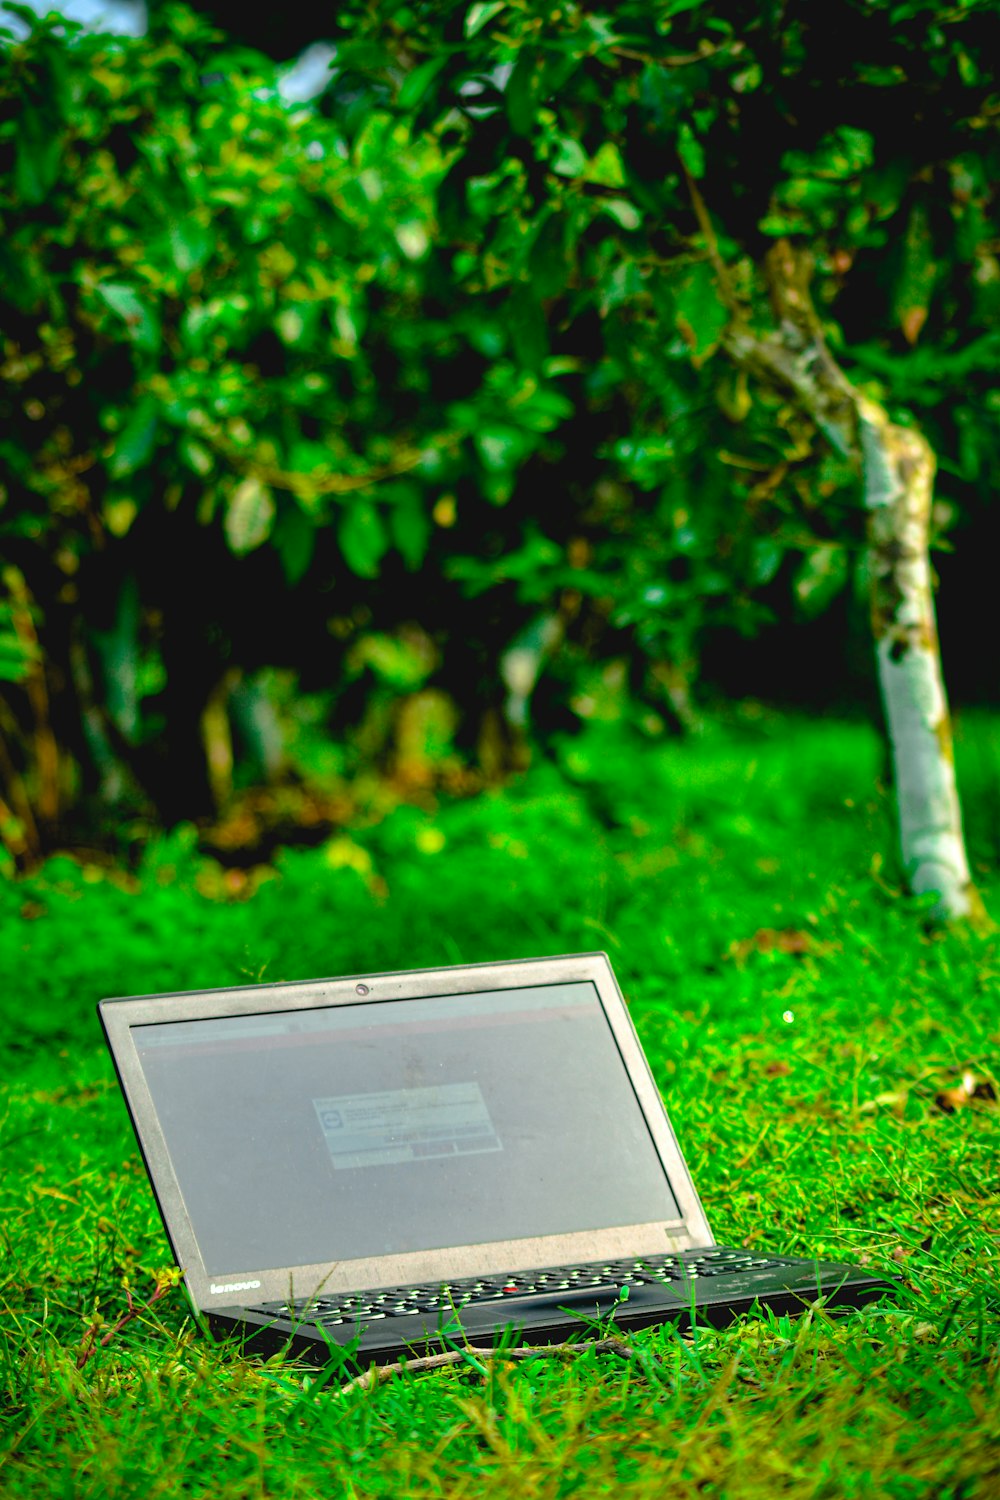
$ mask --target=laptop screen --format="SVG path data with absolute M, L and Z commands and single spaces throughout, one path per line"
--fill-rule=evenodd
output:
M 279 1268 L 678 1219 L 679 1211 L 594 984 L 582 982 L 134 1026 L 131 1032 L 207 1271 L 212 1276 L 247 1268 Z

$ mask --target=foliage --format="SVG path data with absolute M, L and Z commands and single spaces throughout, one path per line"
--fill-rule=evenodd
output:
M 729 368 L 718 351 L 733 301 L 763 317 L 762 254 L 777 234 L 810 244 L 831 340 L 873 392 L 927 425 L 945 474 L 936 520 L 976 533 L 996 485 L 996 106 L 989 65 L 1000 10 L 989 0 L 940 11 L 924 3 L 751 6 L 740 0 L 622 4 L 610 16 L 570 4 L 446 4 L 339 8 L 336 75 L 319 109 L 285 105 L 266 59 L 230 49 L 187 9 L 157 8 L 149 39 L 108 39 L 30 17 L 30 35 L 0 52 L 0 298 L 3 326 L 0 544 L 22 580 L 40 654 L 33 668 L 13 646 L 0 599 L 0 644 L 16 838 L 34 855 L 93 819 L 93 806 L 146 800 L 164 821 L 211 813 L 269 706 L 259 673 L 279 666 L 326 690 L 339 735 L 390 682 L 363 638 L 420 640 L 418 689 L 450 695 L 462 754 L 502 764 L 532 695 L 548 727 L 579 725 L 580 683 L 596 660 L 624 661 L 634 695 L 684 724 L 705 639 L 844 606 L 861 532 L 852 476 L 786 400 Z M 35 844 L 20 805 L 46 806 Z M 961 565 L 975 582 L 988 562 L 977 546 Z M 37 754 L 46 735 L 58 746 L 58 765 Z M 514 727 L 496 728 L 505 696 Z
M 169 6 L 149 44 L 71 33 L 52 17 L 26 43 L 6 50 L 6 152 L 15 160 L 7 192 L 4 274 L 9 302 L 7 379 L 13 424 L 5 454 L 20 482 L 14 535 L 58 534 L 50 546 L 71 576 L 85 551 L 125 537 L 157 504 L 169 513 L 194 506 L 203 525 L 217 518 L 233 553 L 242 558 L 272 539 L 288 580 L 295 583 L 309 567 L 318 524 L 333 525 L 352 571 L 370 577 L 391 546 L 419 565 L 428 533 L 404 487 L 375 500 L 358 497 L 375 481 L 432 462 L 420 413 L 420 370 L 435 354 L 427 325 L 408 328 L 394 387 L 380 389 L 378 363 L 392 326 L 407 318 L 418 285 L 410 267 L 426 249 L 428 201 L 412 188 L 428 176 L 428 151 L 401 149 L 387 120 L 376 120 L 351 152 L 330 122 L 283 104 L 266 69 L 216 76 L 203 70 L 217 40 L 187 12 Z M 17 129 L 13 106 L 29 102 L 27 130 Z M 410 423 L 399 420 L 408 396 Z
M 744 716 L 730 734 L 642 750 L 610 722 L 564 745 L 565 772 L 539 766 L 520 785 L 428 815 L 406 808 L 315 851 L 289 853 L 232 897 L 223 872 L 196 855 L 192 830 L 151 845 L 138 875 L 59 858 L 20 883 L 0 883 L 0 986 L 5 1054 L 0 1211 L 7 1250 L 0 1276 L 0 1459 L 4 1495 L 250 1494 L 363 1496 L 617 1492 L 641 1500 L 672 1487 L 741 1496 L 988 1496 L 997 1489 L 999 1319 L 993 1214 L 999 1110 L 985 1098 L 944 1114 L 934 1098 L 968 1071 L 997 1083 L 997 939 L 922 937 L 890 866 L 867 865 L 890 820 L 885 796 L 873 793 L 880 748 L 870 728 Z M 840 1319 L 755 1320 L 685 1340 L 655 1329 L 637 1336 L 635 1366 L 593 1355 L 497 1367 L 484 1382 L 472 1366 L 394 1380 L 370 1393 L 306 1388 L 295 1366 L 246 1362 L 195 1333 L 179 1291 L 152 1298 L 165 1281 L 167 1250 L 92 1007 L 101 994 L 368 970 L 490 958 L 607 946 L 718 1238 L 777 1252 L 859 1257 L 901 1279 L 900 1296 Z M 956 744 L 977 859 L 997 856 L 997 723 L 967 723 Z
M 238 665 L 253 664 L 261 590 L 272 600 L 272 656 L 288 649 L 288 593 L 309 571 L 319 541 L 329 550 L 314 568 L 328 589 L 337 574 L 371 579 L 389 549 L 410 570 L 423 561 L 431 527 L 420 493 L 403 476 L 441 463 L 422 392 L 447 331 L 412 313 L 427 236 L 429 151 L 401 147 L 388 120 L 374 120 L 352 151 L 329 121 L 283 104 L 269 66 L 244 58 L 232 73 L 206 71 L 227 61 L 218 41 L 190 12 L 167 6 L 148 41 L 127 41 L 79 33 L 52 17 L 3 53 L 4 245 L 5 550 L 19 561 L 46 611 L 47 643 L 55 664 L 105 716 L 90 728 L 90 763 L 121 753 L 155 801 L 163 798 L 157 753 L 190 733 L 226 666 L 232 634 L 243 634 Z M 237 563 L 267 545 L 266 566 Z M 349 589 L 340 607 L 346 618 L 359 601 Z
M 946 475 L 936 521 L 945 530 L 960 506 L 970 526 L 995 492 L 997 335 L 996 187 L 1000 142 L 993 60 L 1000 42 L 1000 9 L 993 0 L 950 8 L 888 0 L 766 6 L 723 0 L 618 5 L 606 15 L 581 6 L 454 2 L 401 10 L 342 7 L 338 68 L 371 80 L 397 80 L 396 106 L 415 132 L 440 139 L 452 161 L 436 195 L 440 227 L 458 244 L 453 271 L 467 295 L 504 320 L 517 361 L 535 371 L 575 357 L 583 377 L 571 389 L 595 436 L 608 434 L 586 486 L 601 583 L 642 645 L 682 659 L 725 599 L 730 618 L 749 626 L 760 622 L 753 592 L 782 573 L 806 616 L 822 611 L 847 584 L 860 533 L 850 473 L 816 441 L 809 421 L 770 391 L 753 391 L 715 358 L 735 305 L 762 312 L 764 251 L 775 236 L 797 237 L 811 248 L 830 336 L 871 392 L 926 424 Z

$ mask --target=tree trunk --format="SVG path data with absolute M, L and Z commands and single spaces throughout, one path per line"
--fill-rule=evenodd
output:
M 836 448 L 853 460 L 862 472 L 867 511 L 873 630 L 879 680 L 893 756 L 903 863 L 913 892 L 938 894 L 934 915 L 941 921 L 983 917 L 983 909 L 969 875 L 954 768 L 951 733 L 935 622 L 928 548 L 935 461 L 930 445 L 919 431 L 893 424 L 883 408 L 854 388 L 830 353 L 808 292 L 809 262 L 786 242 L 778 242 L 768 257 L 768 278 L 779 329 L 762 337 L 737 320 L 726 339 L 727 352 L 739 365 L 789 391 Z
M 947 921 L 977 915 L 978 905 L 966 856 L 952 750 L 952 739 L 936 628 L 929 557 L 929 529 L 936 458 L 924 436 L 917 431 L 894 425 L 879 406 L 859 397 L 857 406 L 868 528 L 872 621 L 879 679 L 893 754 L 903 863 L 915 894 L 939 893 L 934 915 Z

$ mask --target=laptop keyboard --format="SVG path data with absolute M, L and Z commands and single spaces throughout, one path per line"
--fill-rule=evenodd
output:
M 267 1316 L 328 1327 L 362 1320 L 367 1324 L 379 1319 L 399 1318 L 490 1304 L 516 1303 L 519 1298 L 561 1297 L 593 1287 L 627 1287 L 720 1277 L 779 1266 L 783 1262 L 728 1248 L 714 1248 L 691 1255 L 660 1255 L 559 1267 L 502 1276 L 463 1279 L 440 1285 L 430 1284 L 389 1288 L 265 1303 L 249 1309 Z

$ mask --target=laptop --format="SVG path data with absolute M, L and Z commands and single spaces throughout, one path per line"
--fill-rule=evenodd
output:
M 194 1305 L 215 1335 L 236 1335 L 248 1354 L 284 1352 L 320 1363 L 363 1368 L 461 1345 L 488 1346 L 500 1335 L 530 1344 L 585 1339 L 597 1328 L 630 1330 L 668 1321 L 722 1323 L 757 1306 L 792 1314 L 812 1304 L 859 1307 L 892 1285 L 861 1267 L 717 1245 L 606 955 L 598 952 L 524 961 L 468 965 L 101 1001 L 99 1012 L 169 1241 Z

